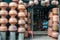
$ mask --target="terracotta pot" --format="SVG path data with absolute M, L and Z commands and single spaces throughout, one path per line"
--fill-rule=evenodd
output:
M 25 28 L 20 26 L 18 29 L 18 32 L 25 32 Z
M 58 15 L 54 15 L 53 18 L 53 22 L 57 22 L 57 24 L 59 20 L 59 16 Z
M 35 3 L 31 0 L 29 2 L 29 6 L 33 5 Z
M 58 23 L 54 22 L 52 27 L 53 31 L 57 31 L 58 29 Z
M 0 16 L 2 16 L 6 17 L 8 14 L 9 13 L 5 10 L 1 10 L 0 12 Z
M 8 21 L 6 18 L 0 18 L 0 22 L 1 24 L 5 24 L 9 22 Z
M 19 4 L 18 6 L 18 10 L 21 11 L 25 10 L 25 6 L 23 4 Z
M 48 26 L 51 27 L 52 27 L 53 21 L 50 19 L 48 22 Z
M 10 6 L 11 10 L 15 10 L 13 9 L 17 8 L 17 3 L 13 2 L 12 1 L 9 5 L 9 8 Z
M 52 36 L 53 38 L 57 38 L 58 36 L 58 32 L 54 32 L 56 31 L 52 32 Z
M 49 12 L 49 18 L 52 19 L 53 17 L 53 13 L 51 12 Z
M 19 26 L 20 25 L 24 25 L 25 24 L 25 20 L 21 19 L 18 21 Z
M 53 5 L 58 5 L 60 3 L 58 1 L 54 0 L 50 3 Z
M 4 2 L 1 2 L 0 5 L 1 9 L 4 10 L 8 7 L 8 3 Z
M 10 10 L 9 13 L 10 16 L 14 16 L 14 18 L 17 14 L 17 11 L 15 10 Z
M 44 6 L 45 6 L 45 1 L 41 1 L 41 5 Z
M 16 24 L 17 23 L 17 19 L 15 18 L 10 18 L 9 21 L 10 24 Z
M 48 35 L 51 36 L 52 34 L 52 28 L 49 27 L 48 30 Z
M 34 0 L 34 4 L 37 4 L 35 5 L 39 4 L 39 1 L 38 0 Z
M 54 15 L 57 15 L 59 11 L 59 8 L 53 8 L 52 11 Z
M 19 12 L 18 15 L 19 18 L 25 18 L 25 13 L 23 12 Z
M 13 32 L 17 31 L 17 27 L 14 25 L 12 23 L 10 27 L 9 25 L 9 31 L 15 31 Z
M 0 29 L 0 31 L 7 31 L 7 26 L 6 28 L 5 24 L 1 24 Z

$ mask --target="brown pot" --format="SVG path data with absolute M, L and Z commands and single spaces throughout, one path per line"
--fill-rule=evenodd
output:
M 9 21 L 10 24 L 16 24 L 17 23 L 17 19 L 15 18 L 10 18 Z
M 59 10 L 59 8 L 53 8 L 52 11 L 54 15 L 57 15 Z
M 55 38 L 59 37 L 58 36 L 58 32 L 53 31 L 52 33 L 52 37 Z
M 6 17 L 8 14 L 9 13 L 5 10 L 1 10 L 0 12 L 0 16 L 2 16 Z
M 49 27 L 48 30 L 48 35 L 51 36 L 52 34 L 52 28 Z
M 4 2 L 1 2 L 0 5 L 1 9 L 4 10 L 8 7 L 8 3 Z
M 13 2 L 12 1 L 9 5 L 9 8 L 10 6 L 11 10 L 15 10 L 13 9 L 17 8 L 17 3 Z
M 57 31 L 58 29 L 58 23 L 54 22 L 52 27 L 53 31 Z
M 59 20 L 59 16 L 58 15 L 54 15 L 53 18 L 53 22 L 57 22 L 57 24 Z
M 52 27 L 53 22 L 51 18 L 48 22 L 48 26 L 51 27 Z
M 14 16 L 14 18 L 17 14 L 17 11 L 15 10 L 10 10 L 9 13 L 10 16 Z

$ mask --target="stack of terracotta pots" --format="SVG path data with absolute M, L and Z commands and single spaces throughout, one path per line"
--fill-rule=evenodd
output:
M 2 39 L 2 40 L 6 40 L 6 36 L 7 28 L 6 24 L 8 23 L 8 19 L 5 17 L 8 15 L 8 11 L 7 13 L 6 9 L 8 6 L 9 5 L 5 2 L 1 2 L 0 5 L 1 8 L 0 15 L 1 16 L 0 21 L 1 26 L 0 27 L 0 31 Z
M 14 17 L 17 15 L 17 11 L 15 10 L 17 7 L 17 3 L 13 2 L 12 1 L 9 5 L 9 6 L 11 9 L 9 12 L 10 17 L 9 22 L 11 25 L 9 26 L 10 36 L 10 40 L 15 40 L 16 38 L 16 34 L 15 36 L 17 29 L 18 28 L 14 25 L 17 23 L 17 19 Z
M 48 35 L 54 38 L 57 38 L 58 36 L 58 22 L 59 18 L 58 13 L 59 8 L 53 8 L 49 14 L 49 18 L 50 18 L 48 26 L 49 26 L 48 31 Z

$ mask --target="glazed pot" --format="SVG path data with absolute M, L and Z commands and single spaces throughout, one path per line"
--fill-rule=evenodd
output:
M 54 31 L 52 33 L 52 37 L 55 38 L 57 38 L 59 33 Z
M 50 19 L 48 22 L 48 26 L 51 27 L 52 27 L 53 21 Z
M 59 20 L 59 16 L 57 15 L 53 15 L 53 22 L 57 22 L 57 24 Z
M 52 28 L 49 27 L 48 30 L 48 35 L 51 36 L 52 34 Z
M 17 11 L 15 10 L 11 10 L 10 9 L 9 14 L 11 17 L 13 16 L 14 18 L 17 14 Z
M 17 19 L 12 17 L 9 19 L 9 23 L 12 24 L 16 24 L 17 23 Z
M 15 10 L 17 7 L 17 3 L 13 2 L 12 1 L 9 5 L 9 7 L 12 9 L 10 10 Z
M 58 23 L 54 22 L 52 27 L 53 31 L 58 31 Z
M 53 8 L 52 11 L 54 15 L 57 15 L 59 11 L 59 8 Z
M 1 10 L 0 12 L 0 16 L 6 17 L 8 14 L 9 13 L 5 10 Z
M 60 3 L 58 1 L 54 0 L 50 3 L 53 5 L 58 5 Z
M 7 6 L 8 8 L 8 3 L 4 2 L 2 2 L 1 1 L 0 6 L 2 10 L 6 10 Z

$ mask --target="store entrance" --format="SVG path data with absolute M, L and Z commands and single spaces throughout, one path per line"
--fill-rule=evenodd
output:
M 47 31 L 48 27 L 48 14 L 49 10 L 48 7 L 34 7 L 33 10 L 34 14 L 33 12 L 33 19 L 34 23 L 33 27 L 33 31 Z

